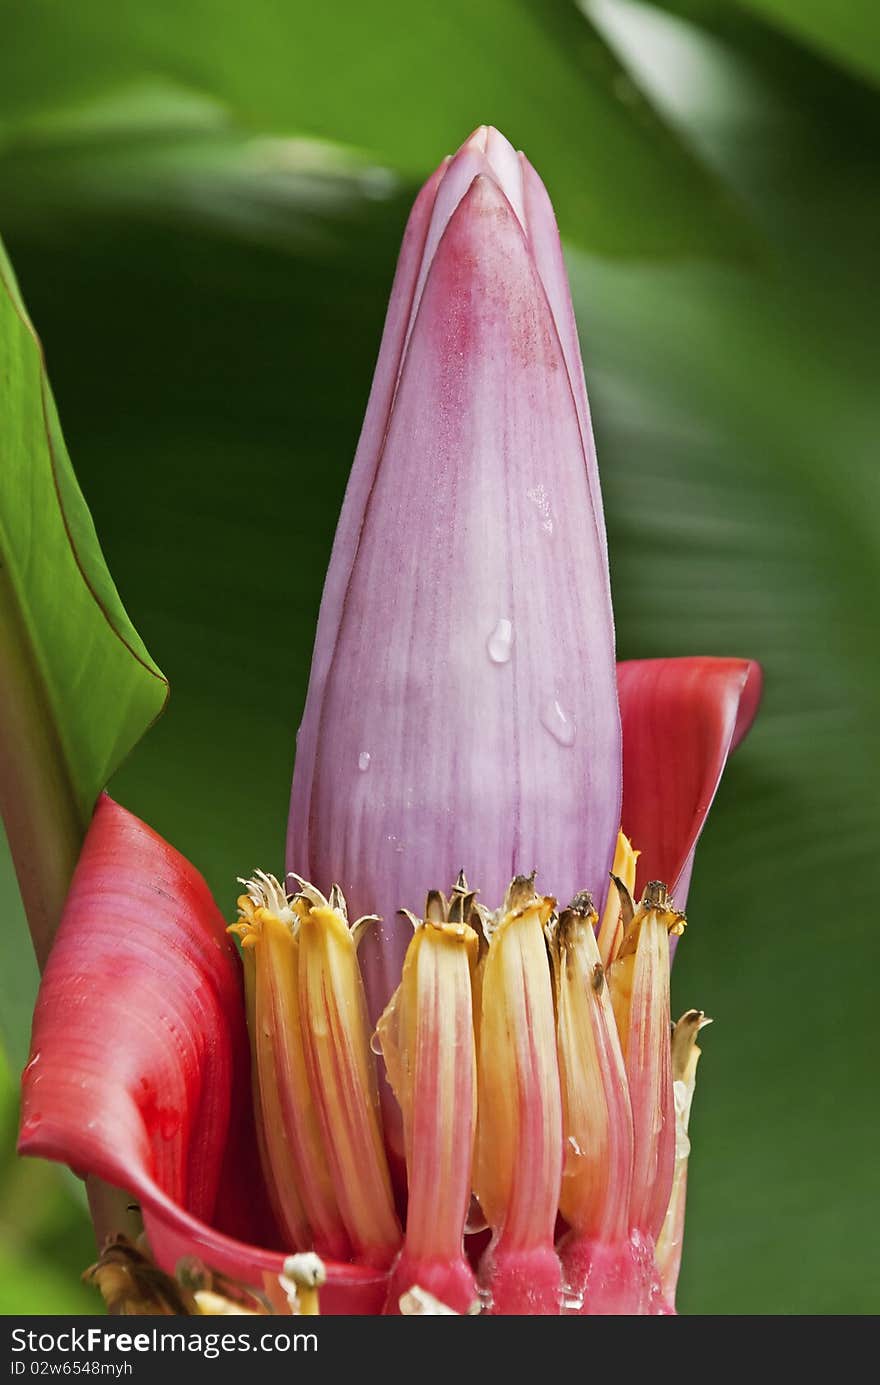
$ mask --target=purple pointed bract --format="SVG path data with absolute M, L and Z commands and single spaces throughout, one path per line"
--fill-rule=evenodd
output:
M 428 888 L 448 888 L 462 867 L 488 907 L 498 906 L 512 875 L 537 869 L 539 885 L 565 900 L 584 887 L 603 900 L 620 817 L 621 747 L 611 603 L 598 476 L 576 330 L 556 223 L 546 191 L 530 164 L 494 130 L 482 128 L 430 178 L 414 205 L 403 242 L 366 418 L 343 507 L 324 592 L 293 782 L 286 866 L 327 889 L 338 880 L 355 916 L 374 912 L 384 920 L 360 952 L 374 1017 L 398 981 L 410 930 L 396 919 L 401 906 L 420 912 Z

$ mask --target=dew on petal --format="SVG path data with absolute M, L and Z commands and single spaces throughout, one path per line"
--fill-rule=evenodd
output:
M 573 719 L 565 710 L 557 699 L 549 699 L 545 704 L 541 713 L 541 722 L 545 729 L 564 747 L 570 747 L 574 744 L 576 737 L 576 727 Z
M 362 750 L 358 756 L 358 770 L 363 773 L 369 770 L 371 760 L 371 755 L 367 750 Z
M 490 659 L 493 663 L 500 665 L 506 664 L 511 658 L 513 639 L 513 625 L 509 619 L 500 618 L 487 640 L 486 648 Z

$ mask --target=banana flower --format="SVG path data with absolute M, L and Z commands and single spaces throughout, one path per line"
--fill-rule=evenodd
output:
M 40 990 L 23 1090 L 20 1152 L 58 1160 L 128 1192 L 140 1207 L 152 1261 L 167 1273 L 194 1259 L 275 1302 L 288 1254 L 318 1252 L 322 1312 L 451 1312 L 624 1314 L 673 1313 L 683 1223 L 690 1106 L 703 1013 L 689 1010 L 672 1032 L 669 998 L 670 941 L 681 935 L 695 847 L 727 758 L 749 728 L 760 696 L 760 669 L 747 659 L 685 658 L 615 663 L 613 619 L 599 479 L 575 322 L 553 209 L 536 171 L 495 129 L 480 128 L 424 185 L 406 227 L 367 412 L 327 574 L 293 779 L 285 882 L 258 870 L 243 881 L 236 921 L 229 928 L 195 867 L 107 795 L 98 802 Z

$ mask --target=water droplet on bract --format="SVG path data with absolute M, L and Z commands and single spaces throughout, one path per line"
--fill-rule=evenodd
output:
M 477 1294 L 480 1309 L 480 1313 L 490 1314 L 494 1306 L 494 1299 L 491 1290 L 485 1287 L 478 1285 Z
M 576 737 L 576 728 L 573 718 L 568 715 L 565 710 L 557 699 L 550 699 L 545 704 L 541 713 L 541 722 L 545 729 L 564 747 L 570 747 L 574 744 Z
M 583 1151 L 574 1136 L 569 1136 L 567 1142 L 569 1148 L 575 1157 L 583 1157 Z
M 22 1074 L 23 1079 L 38 1063 L 40 1059 L 40 1052 L 38 1051 L 32 1055 L 25 1067 Z
M 584 1301 L 584 1293 L 576 1291 L 567 1285 L 563 1285 L 563 1292 L 562 1307 L 563 1313 L 579 1313 L 583 1307 Z
M 358 758 L 358 768 L 361 773 L 365 772 L 369 769 L 371 761 L 371 756 L 369 752 L 365 750 L 359 753 Z
M 500 618 L 487 640 L 486 647 L 490 660 L 497 665 L 502 665 L 508 663 L 511 657 L 513 641 L 513 625 L 509 619 Z
M 378 1031 L 374 1031 L 370 1038 L 370 1048 L 373 1054 L 380 1057 L 383 1057 L 383 1051 Z

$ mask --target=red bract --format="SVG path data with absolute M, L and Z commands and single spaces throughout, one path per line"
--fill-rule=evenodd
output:
M 220 1271 L 258 1287 L 281 1272 L 284 1255 L 269 1212 L 254 1145 L 247 1038 L 240 967 L 224 921 L 201 874 L 149 827 L 105 795 L 96 809 L 42 982 L 34 1019 L 31 1056 L 23 1076 L 19 1152 L 59 1160 L 84 1176 L 90 1172 L 138 1200 L 157 1263 L 171 1271 L 182 1257 L 193 1254 Z M 384 1293 L 383 1277 L 351 1266 L 331 1267 L 321 1304 L 326 1312 L 378 1312 Z
M 652 879 L 666 880 L 679 908 L 685 907 L 693 863 L 693 851 L 718 787 L 727 758 L 745 737 L 756 715 L 762 691 L 762 672 L 756 661 L 704 657 L 628 661 L 618 664 L 618 691 L 624 743 L 622 826 L 640 852 L 636 880 L 639 888 Z

